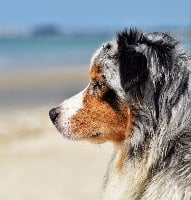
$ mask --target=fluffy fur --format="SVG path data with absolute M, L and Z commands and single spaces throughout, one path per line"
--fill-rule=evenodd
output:
M 109 141 L 115 143 L 115 150 L 106 173 L 101 200 L 186 200 L 191 199 L 191 98 L 190 77 L 191 57 L 186 53 L 178 42 L 168 34 L 159 32 L 144 34 L 134 29 L 126 30 L 118 33 L 116 39 L 105 44 L 94 54 L 91 61 L 90 76 L 90 83 L 87 88 L 76 96 L 64 101 L 60 106 L 51 110 L 50 115 L 51 119 L 59 131 L 67 138 L 78 140 L 86 140 L 97 143 L 101 143 Z

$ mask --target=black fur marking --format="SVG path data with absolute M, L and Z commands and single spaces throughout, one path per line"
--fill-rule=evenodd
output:
M 136 28 L 130 28 L 130 30 L 126 29 L 123 31 L 117 34 L 117 40 L 119 47 L 119 49 L 123 49 L 127 47 L 129 45 L 136 45 L 141 42 L 143 38 L 143 34 L 139 32 Z
M 110 43 L 107 43 L 104 47 L 104 49 L 110 50 L 112 46 Z
M 173 50 L 177 43 L 172 37 L 164 33 L 153 33 L 156 37 L 160 37 L 161 39 L 153 41 L 146 36 L 141 33 L 136 29 L 130 29 L 129 32 L 126 28 L 123 32 L 117 34 L 117 39 L 119 56 L 121 83 L 125 90 L 127 92 L 136 85 L 140 85 L 146 83 L 149 66 L 150 59 L 154 54 L 158 56 L 157 57 L 158 65 L 164 67 L 168 71 L 170 71 L 173 65 Z M 138 46 L 142 44 L 146 45 L 146 46 L 149 51 L 148 55 L 144 55 L 144 52 Z M 161 85 L 161 81 L 160 79 L 157 86 L 159 89 L 159 85 Z
M 126 30 L 120 34 L 118 34 L 117 43 L 118 41 L 118 51 L 119 53 L 118 58 L 119 56 L 120 72 L 121 82 L 122 86 L 127 93 L 131 88 L 142 84 L 146 81 L 147 77 L 147 60 L 144 54 L 137 51 L 134 45 L 138 44 L 139 41 L 141 41 L 142 35 L 138 32 L 135 30 L 130 29 L 129 34 Z
M 120 113 L 120 109 L 119 102 L 117 95 L 114 90 L 110 89 L 104 94 L 104 97 L 103 95 L 102 100 L 108 103 L 113 109 L 114 110 Z
M 174 58 L 174 49 L 178 42 L 172 37 L 165 33 L 160 33 L 156 32 L 148 35 L 144 35 L 136 29 L 132 29 L 128 30 L 126 29 L 122 32 L 117 34 L 118 49 L 119 55 L 120 72 L 121 84 L 126 93 L 130 91 L 134 97 L 132 98 L 138 97 L 142 100 L 144 97 L 145 85 L 149 77 L 150 72 L 152 75 L 151 69 L 152 62 L 155 62 L 156 67 L 158 72 L 156 79 L 150 81 L 155 85 L 151 86 L 151 93 L 153 96 L 150 101 L 148 98 L 148 103 L 154 105 L 155 109 L 156 120 L 158 120 L 160 113 L 160 97 L 164 89 L 165 82 L 166 80 L 165 76 L 171 73 L 174 63 L 173 56 Z M 173 81 L 171 76 L 166 78 L 169 79 L 169 83 Z M 145 45 L 144 47 L 147 51 L 143 50 L 139 45 Z M 153 97 L 153 104 L 151 101 Z M 151 62 L 151 58 L 154 60 Z
M 126 92 L 133 87 L 144 83 L 147 79 L 147 64 L 146 57 L 142 54 L 137 52 L 133 49 L 130 48 L 125 52 L 121 52 L 119 53 L 123 53 L 119 55 L 120 63 L 120 69 L 121 81 L 122 85 Z M 123 59 L 125 53 L 126 53 L 126 59 Z

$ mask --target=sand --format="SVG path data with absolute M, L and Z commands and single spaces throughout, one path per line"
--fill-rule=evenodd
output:
M 20 111 L 14 112 L 18 119 L 15 123 L 13 117 L 0 114 L 1 124 L 0 162 L 0 199 L 5 200 L 39 200 L 43 199 L 50 200 L 54 199 L 59 200 L 63 199 L 70 200 L 74 200 L 89 199 L 94 200 L 98 199 L 101 190 L 103 177 L 112 152 L 112 146 L 108 144 L 102 145 L 95 145 L 84 142 L 74 142 L 66 140 L 58 133 L 49 121 L 47 114 L 48 108 L 43 107 L 38 110 L 29 110 L 25 113 Z M 9 119 L 9 128 L 4 121 L 4 125 L 3 126 L 4 119 Z
M 61 93 L 61 88 L 63 92 L 59 98 L 64 98 L 75 92 L 70 89 L 71 81 L 65 79 L 61 81 L 58 74 L 57 78 L 51 77 L 49 82 L 47 78 L 41 79 L 41 84 L 34 80 L 34 84 L 25 80 L 21 83 L 11 79 L 3 80 L 6 82 L 5 87 L 1 86 L 0 91 L 1 95 L 9 93 L 9 99 L 4 96 L 4 101 L 0 101 L 0 193 L 0 200 L 40 200 L 44 199 L 49 200 L 84 200 L 88 199 L 95 200 L 99 199 L 101 189 L 104 175 L 114 147 L 110 144 L 96 145 L 85 142 L 77 142 L 66 140 L 57 131 L 50 122 L 48 115 L 48 110 L 59 103 L 59 99 L 57 99 L 56 95 Z M 82 88 L 86 80 L 79 79 L 71 86 L 75 90 Z M 24 98 L 26 94 L 30 94 L 32 90 L 35 101 L 29 98 Z M 54 93 L 54 89 L 59 85 L 66 86 L 62 88 L 58 87 L 57 93 Z M 46 97 L 45 100 L 38 96 L 40 93 L 43 97 L 44 92 Z M 22 102 L 28 102 L 23 105 L 18 103 L 15 99 Z M 55 95 L 56 98 L 48 98 L 49 95 Z M 13 80 L 14 84 L 10 84 Z M 13 95 L 11 91 L 15 92 Z M 24 91 L 23 84 L 25 85 Z

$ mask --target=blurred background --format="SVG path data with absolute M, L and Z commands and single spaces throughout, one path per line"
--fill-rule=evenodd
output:
M 126 27 L 137 27 L 145 32 L 160 31 L 169 32 L 181 41 L 187 51 L 191 51 L 191 0 L 158 0 L 132 1 L 128 0 L 106 1 L 98 0 L 94 1 L 84 0 L 77 1 L 55 0 L 35 0 L 31 1 L 21 0 L 1 0 L 0 11 L 0 125 L 0 200 L 37 200 L 44 199 L 48 200 L 55 199 L 77 200 L 86 199 L 96 200 L 99 196 L 106 167 L 113 149 L 112 144 L 94 145 L 86 143 L 66 141 L 55 129 L 48 118 L 49 109 L 58 105 L 63 100 L 73 95 L 88 84 L 88 74 L 91 55 L 102 43 L 115 37 L 116 33 Z

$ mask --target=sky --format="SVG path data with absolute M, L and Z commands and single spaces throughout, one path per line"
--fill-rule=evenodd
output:
M 92 29 L 103 28 L 116 28 L 126 26 L 138 26 L 142 27 L 159 26 L 189 26 L 191 23 L 191 0 L 92 0 L 22 0 L 0 0 L 0 28 L 9 28 L 13 27 L 26 28 L 47 24 L 55 24 L 69 29 L 88 28 Z

